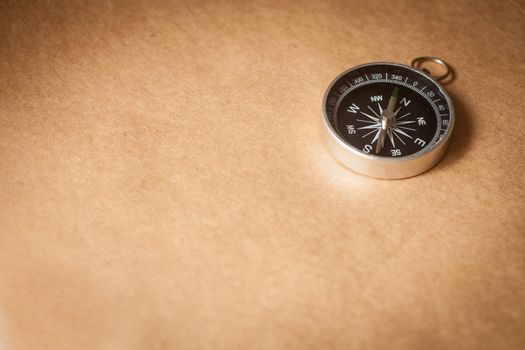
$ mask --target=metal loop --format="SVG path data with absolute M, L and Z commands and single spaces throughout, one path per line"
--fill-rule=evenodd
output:
M 411 66 L 419 70 L 421 70 L 425 73 L 431 76 L 435 79 L 439 81 L 445 79 L 451 72 L 451 70 L 448 64 L 444 61 L 443 60 L 436 57 L 428 56 L 421 56 L 423 57 L 418 57 L 414 59 L 411 63 Z M 420 68 L 422 64 L 429 61 L 437 64 L 445 68 L 447 70 L 442 75 L 436 76 L 432 76 L 427 68 Z

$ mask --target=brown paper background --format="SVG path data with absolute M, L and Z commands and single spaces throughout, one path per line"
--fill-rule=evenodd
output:
M 3 1 L 0 7 L 0 337 L 6 349 L 521 349 L 525 348 L 525 217 L 524 148 L 525 6 L 524 1 L 371 1 Z M 373 180 L 347 171 L 328 154 L 320 135 L 321 98 L 329 82 L 345 68 L 372 61 L 408 62 L 419 55 L 437 55 L 449 61 L 458 76 L 446 87 L 455 102 L 457 122 L 453 143 L 444 160 L 426 174 L 402 181 Z

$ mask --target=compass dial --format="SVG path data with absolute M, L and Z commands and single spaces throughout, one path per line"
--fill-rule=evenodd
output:
M 407 87 L 393 83 L 382 82 L 374 84 L 372 90 L 368 84 L 349 91 L 340 102 L 335 125 L 339 134 L 350 144 L 366 152 L 382 156 L 404 156 L 417 153 L 434 139 L 440 117 L 436 116 L 432 104 L 417 91 Z M 376 152 L 375 146 L 378 141 L 381 127 L 381 117 L 386 109 L 389 97 L 396 87 L 398 88 L 398 102 L 395 107 L 393 120 L 386 130 L 386 141 L 380 151 Z
M 389 63 L 372 63 L 353 68 L 340 75 L 330 86 L 325 96 L 323 108 L 326 124 L 329 130 L 348 151 L 370 159 L 400 160 L 422 157 L 446 143 L 452 130 L 454 114 L 449 97 L 438 83 L 422 72 L 404 65 Z

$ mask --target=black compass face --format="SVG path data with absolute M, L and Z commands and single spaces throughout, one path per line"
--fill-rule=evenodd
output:
M 337 131 L 348 143 L 365 152 L 369 151 L 380 156 L 402 156 L 416 153 L 432 141 L 436 133 L 437 119 L 432 106 L 421 94 L 407 87 L 391 83 L 377 83 L 372 86 L 364 85 L 352 90 L 341 99 L 337 114 Z M 390 96 L 397 87 L 399 101 L 395 106 L 393 119 L 386 131 L 385 140 L 381 149 L 376 152 L 375 145 L 379 138 L 381 126 L 380 119 L 386 109 Z
M 346 144 L 363 153 L 381 157 L 405 157 L 419 154 L 436 145 L 447 132 L 450 118 L 450 107 L 444 93 L 436 83 L 421 73 L 404 66 L 391 64 L 370 64 L 347 72 L 337 79 L 328 92 L 325 102 L 325 111 L 333 129 Z

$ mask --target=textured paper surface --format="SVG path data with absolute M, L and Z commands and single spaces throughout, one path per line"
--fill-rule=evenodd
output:
M 124 1 L 2 2 L 0 10 L 0 343 L 7 349 L 521 349 L 525 347 L 525 308 L 524 129 L 525 25 L 524 4 L 511 1 L 446 1 L 303 1 Z M 322 142 L 320 116 L 322 95 L 329 82 L 345 68 L 372 61 L 408 62 L 420 55 L 438 55 L 454 66 L 457 80 L 446 86 L 456 106 L 457 122 L 453 143 L 444 160 L 426 174 L 403 181 L 376 181 L 347 171 L 330 156 Z

